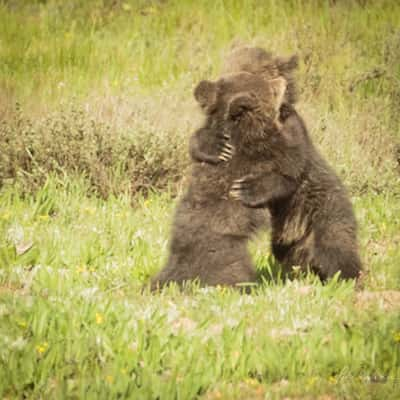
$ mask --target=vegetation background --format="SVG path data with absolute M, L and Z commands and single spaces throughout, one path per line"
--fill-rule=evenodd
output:
M 0 0 L 0 398 L 10 398 L 261 399 L 279 398 L 362 399 L 397 398 L 400 388 L 400 6 L 396 0 L 277 1 L 273 0 L 124 1 L 116 0 Z M 282 55 L 299 54 L 301 61 L 298 76 L 300 95 L 298 110 L 304 118 L 314 140 L 349 188 L 359 221 L 361 252 L 367 271 L 364 290 L 357 293 L 352 284 L 333 281 L 323 286 L 312 276 L 299 276 L 295 281 L 283 283 L 268 249 L 268 233 L 261 234 L 250 247 L 264 282 L 249 296 L 221 288 L 200 289 L 195 285 L 180 293 L 175 287 L 155 296 L 140 289 L 162 265 L 167 253 L 168 233 L 176 196 L 183 192 L 189 165 L 186 140 L 201 121 L 191 91 L 200 79 L 217 77 L 222 58 L 235 44 L 256 44 Z

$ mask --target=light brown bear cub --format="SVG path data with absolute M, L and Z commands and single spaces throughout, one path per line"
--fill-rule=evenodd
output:
M 242 128 L 231 125 L 247 102 L 257 101 L 259 127 L 271 131 L 276 129 L 276 121 L 287 83 L 283 78 L 267 81 L 258 76 L 244 72 L 223 77 L 215 82 L 202 81 L 197 87 L 194 95 L 207 116 L 204 126 L 194 133 L 191 142 L 191 153 L 194 161 L 188 190 L 177 207 L 171 236 L 169 257 L 166 265 L 152 281 L 151 286 L 153 290 L 172 282 L 182 283 L 186 281 L 197 279 L 204 285 L 234 285 L 256 281 L 256 274 L 247 248 L 249 240 L 258 229 L 265 224 L 266 213 L 262 210 L 252 209 L 229 197 L 229 190 L 234 181 L 254 170 L 253 161 L 243 156 L 242 152 L 246 153 L 246 136 L 242 134 Z M 222 162 L 218 148 L 218 143 L 224 143 L 224 137 L 232 136 L 236 141 L 237 151 L 228 162 Z M 222 158 L 231 157 L 229 145 Z M 233 127 L 238 130 L 238 135 L 234 135 Z M 251 142 L 256 143 L 254 136 Z

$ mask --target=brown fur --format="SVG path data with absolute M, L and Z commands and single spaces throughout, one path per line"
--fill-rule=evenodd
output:
M 241 159 L 241 163 L 252 163 L 252 173 L 235 182 L 230 193 L 250 208 L 267 207 L 271 214 L 272 230 L 272 250 L 274 255 L 288 270 L 293 266 L 310 267 L 323 279 L 331 277 L 339 271 L 342 278 L 357 278 L 361 271 L 361 263 L 358 255 L 357 234 L 357 226 L 352 207 L 345 190 L 338 177 L 323 159 L 312 143 L 303 121 L 290 103 L 295 101 L 295 87 L 290 72 L 296 61 L 279 64 L 287 66 L 279 71 L 287 77 L 289 94 L 286 104 L 282 105 L 280 118 L 282 123 L 279 129 L 270 130 L 270 121 L 264 120 L 257 107 L 245 107 L 241 115 L 229 116 L 226 131 L 230 131 L 237 158 Z M 231 70 L 246 70 L 267 79 L 272 75 L 269 60 L 275 60 L 269 53 L 257 48 L 244 48 L 233 53 L 230 59 Z
M 260 140 L 259 125 L 248 121 L 256 117 L 247 112 L 247 122 L 245 139 L 237 139 L 234 143 L 239 149 L 242 145 L 245 150 L 239 153 L 249 161 L 253 161 L 253 172 L 233 184 L 231 194 L 248 207 L 267 207 L 271 214 L 272 232 L 272 251 L 277 260 L 288 269 L 294 266 L 309 267 L 323 279 L 327 279 L 340 272 L 342 278 L 357 278 L 361 271 L 361 263 L 358 255 L 357 236 L 357 226 L 352 207 L 345 190 L 338 177 L 318 153 L 311 141 L 304 125 L 293 108 L 280 130 L 264 130 L 264 139 Z M 232 127 L 233 131 L 238 130 L 238 126 Z M 252 124 L 254 132 L 249 134 Z
M 216 83 L 203 82 L 196 88 L 195 96 L 207 116 L 206 124 L 191 137 L 190 151 L 194 162 L 191 182 L 187 193 L 178 206 L 172 234 L 169 260 L 166 266 L 152 282 L 153 289 L 172 281 L 180 283 L 197 278 L 204 284 L 224 284 L 231 285 L 255 280 L 255 274 L 247 249 L 247 243 L 254 232 L 265 223 L 265 213 L 260 213 L 260 208 L 267 207 L 271 213 L 273 229 L 272 250 L 276 258 L 288 269 L 293 265 L 310 266 L 323 280 L 340 271 L 343 278 L 353 278 L 359 275 L 361 268 L 357 247 L 356 224 L 352 208 L 341 182 L 316 151 L 310 140 L 303 122 L 290 103 L 295 101 L 295 86 L 290 74 L 298 61 L 293 58 L 280 63 L 282 76 L 286 73 L 288 87 L 280 113 L 280 121 L 276 120 L 277 103 L 271 102 L 271 89 L 264 86 L 274 74 L 268 75 L 264 60 L 260 63 L 263 73 L 254 66 L 251 74 L 237 74 L 220 80 Z M 231 195 L 242 200 L 235 203 L 227 195 L 231 182 L 236 179 L 232 186 Z M 232 158 L 232 143 L 236 149 Z M 246 65 L 241 69 L 251 69 Z
M 221 125 L 226 110 L 222 107 L 216 107 L 217 92 L 210 90 L 215 86 L 208 82 L 203 82 L 195 89 L 195 97 L 207 116 L 207 120 L 204 126 L 193 134 L 190 141 L 190 152 L 193 162 L 192 175 L 187 193 L 177 206 L 171 238 L 169 259 L 165 267 L 152 281 L 152 289 L 160 287 L 172 281 L 180 283 L 198 278 L 201 283 L 211 285 L 224 284 L 233 285 L 240 282 L 250 282 L 255 280 L 255 273 L 247 249 L 247 244 L 254 232 L 262 226 L 267 225 L 268 213 L 243 206 L 228 196 L 231 183 L 247 171 L 233 165 L 235 160 L 229 161 L 232 155 L 229 151 L 221 152 L 223 146 L 228 145 L 223 133 L 225 128 Z M 288 59 L 274 58 L 262 50 L 258 49 L 260 63 L 256 64 L 251 53 L 245 50 L 247 60 L 258 69 L 249 72 L 262 72 L 263 79 L 278 78 L 280 69 L 290 83 L 287 93 L 291 93 L 290 100 L 295 101 L 295 88 L 291 73 L 298 63 L 295 56 Z M 228 69 L 228 63 L 232 67 L 236 62 L 234 58 L 244 53 L 237 52 L 225 66 L 227 75 L 247 68 L 240 67 L 238 71 Z M 235 252 L 230 251 L 235 237 Z
M 260 48 L 254 47 L 242 47 L 232 52 L 225 61 L 224 72 L 229 73 L 244 71 L 260 76 L 265 80 L 282 76 L 287 80 L 287 91 L 280 112 L 280 129 L 271 129 L 270 121 L 264 121 L 265 128 L 260 127 L 260 115 L 255 108 L 244 107 L 242 116 L 235 115 L 235 124 L 229 123 L 233 141 L 236 148 L 236 160 L 239 164 L 248 163 L 253 165 L 252 174 L 242 178 L 232 185 L 231 195 L 241 200 L 243 204 L 253 208 L 266 207 L 271 212 L 272 234 L 272 252 L 288 272 L 292 266 L 311 267 L 323 280 L 340 271 L 342 278 L 357 278 L 361 272 L 361 264 L 358 253 L 357 236 L 357 226 L 352 207 L 342 183 L 316 150 L 310 139 L 303 121 L 292 105 L 297 99 L 297 92 L 293 73 L 298 63 L 297 56 L 286 58 L 276 57 Z M 222 145 L 222 153 L 228 148 Z
M 249 72 L 260 76 L 266 80 L 282 77 L 287 81 L 287 88 L 285 98 L 286 103 L 294 104 L 297 100 L 297 89 L 294 76 L 294 72 L 297 68 L 298 64 L 298 56 L 294 55 L 287 57 L 275 56 L 263 49 L 258 47 L 241 47 L 234 50 L 228 55 L 224 61 L 222 71 L 223 75 L 242 72 Z
M 247 247 L 248 241 L 253 234 L 265 222 L 265 214 L 261 209 L 257 212 L 228 197 L 229 188 L 232 182 L 239 175 L 233 175 L 233 170 L 229 161 L 218 166 L 206 163 L 194 161 L 188 190 L 177 206 L 170 241 L 169 257 L 166 265 L 156 277 L 152 279 L 151 286 L 152 290 L 159 288 L 171 282 L 181 284 L 186 281 L 198 279 L 202 285 L 229 285 L 233 286 L 239 283 L 252 282 L 256 281 L 256 274 Z M 203 127 L 193 135 L 198 141 L 203 143 L 203 148 L 212 151 L 212 142 L 215 131 L 207 127 Z
M 247 248 L 248 242 L 256 230 L 266 223 L 266 214 L 264 210 L 255 210 L 245 206 L 228 196 L 229 189 L 233 181 L 249 171 L 246 164 L 238 165 L 235 156 L 229 161 L 222 163 L 218 149 L 218 142 L 223 144 L 226 112 L 238 112 L 242 105 L 240 101 L 242 95 L 251 91 L 255 95 L 263 96 L 262 112 L 276 118 L 284 90 L 276 90 L 280 85 L 285 84 L 283 79 L 268 84 L 261 78 L 254 80 L 255 76 L 246 72 L 222 78 L 216 82 L 203 81 L 196 88 L 195 97 L 205 112 L 207 117 L 204 127 L 195 132 L 191 140 L 190 148 L 194 163 L 188 191 L 178 205 L 175 216 L 171 238 L 169 259 L 166 266 L 152 281 L 152 289 L 160 287 L 172 281 L 179 283 L 190 280 L 198 279 L 201 284 L 214 285 L 234 285 L 247 282 L 255 282 L 256 274 Z

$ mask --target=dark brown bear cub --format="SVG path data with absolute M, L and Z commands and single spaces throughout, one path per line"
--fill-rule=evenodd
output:
M 253 160 L 254 164 L 253 172 L 236 181 L 232 186 L 231 195 L 250 208 L 267 207 L 271 214 L 272 234 L 272 251 L 277 260 L 288 270 L 293 266 L 309 267 L 324 280 L 339 272 L 342 278 L 357 278 L 361 271 L 361 263 L 358 255 L 357 236 L 357 226 L 352 207 L 342 183 L 316 150 L 309 138 L 305 127 L 298 125 L 299 121 L 292 112 L 280 130 L 268 131 L 263 140 L 260 140 L 259 124 L 253 124 L 254 132 L 250 134 L 248 129 L 257 106 L 251 107 L 247 101 L 241 116 L 235 115 L 232 121 L 232 141 L 238 153 L 248 160 Z M 245 131 L 238 134 L 238 127 L 245 122 L 247 127 Z M 243 145 L 244 151 L 238 150 Z M 236 135 L 243 138 L 236 139 Z
M 224 136 L 226 114 L 233 111 L 236 103 L 235 99 L 244 93 L 250 96 L 258 96 L 262 103 L 259 111 L 271 123 L 276 116 L 286 85 L 284 79 L 275 80 L 268 83 L 260 77 L 245 72 L 226 77 L 214 82 L 201 82 L 195 90 L 195 97 L 207 115 L 205 125 L 194 134 L 191 141 L 191 153 L 194 160 L 191 179 L 187 192 L 177 207 L 171 237 L 169 258 L 166 265 L 152 281 L 151 286 L 153 290 L 172 281 L 179 283 L 190 280 L 198 279 L 202 285 L 234 285 L 255 281 L 256 275 L 247 247 L 249 240 L 258 229 L 266 223 L 266 213 L 263 209 L 257 210 L 245 206 L 229 196 L 229 190 L 234 180 L 250 172 L 249 167 L 253 163 L 239 162 L 234 154 L 230 161 L 221 163 L 220 154 L 217 145 Z M 223 158 L 230 157 L 229 145 Z
M 235 149 L 235 166 L 253 163 L 252 172 L 235 182 L 230 193 L 248 207 L 255 208 L 267 207 L 270 212 L 272 227 L 272 253 L 288 272 L 294 266 L 309 267 L 323 279 L 330 278 L 339 271 L 342 278 L 358 278 L 362 268 L 358 253 L 357 236 L 357 225 L 351 204 L 342 183 L 318 152 L 311 141 L 304 123 L 291 104 L 295 99 L 295 87 L 290 72 L 297 62 L 295 58 L 286 60 L 273 57 L 262 49 L 256 48 L 243 48 L 232 54 L 228 71 L 246 70 L 256 75 L 269 78 L 276 73 L 283 75 L 288 71 L 289 85 L 285 104 L 281 107 L 280 124 L 279 129 L 271 129 L 270 122 L 259 112 L 260 104 L 256 96 L 245 96 L 236 99 L 235 111 L 226 114 L 225 133 L 231 135 L 231 142 L 222 149 L 223 154 L 232 151 L 232 143 Z

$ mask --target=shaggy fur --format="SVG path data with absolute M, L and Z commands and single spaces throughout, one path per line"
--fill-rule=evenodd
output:
M 272 227 L 272 251 L 276 259 L 288 270 L 293 266 L 309 267 L 324 280 L 339 272 L 342 278 L 357 278 L 361 271 L 361 263 L 358 255 L 357 236 L 357 226 L 352 207 L 342 183 L 318 152 L 310 140 L 305 127 L 293 108 L 288 113 L 288 117 L 280 129 L 270 130 L 267 123 L 265 128 L 261 129 L 256 109 L 245 111 L 240 122 L 231 122 L 233 135 L 241 137 L 233 141 L 239 157 L 243 157 L 248 162 L 253 161 L 252 173 L 241 178 L 233 184 L 231 194 L 245 205 L 252 208 L 267 207 L 270 212 Z M 244 130 L 237 128 L 242 125 Z
M 232 153 L 224 135 L 226 113 L 238 112 L 242 105 L 238 103 L 243 93 L 251 92 L 255 95 L 263 96 L 263 113 L 276 117 L 284 90 L 276 91 L 274 86 L 266 83 L 263 79 L 247 73 L 242 73 L 223 78 L 216 82 L 202 81 L 195 90 L 195 97 L 206 114 L 207 118 L 204 127 L 195 132 L 191 140 L 190 149 L 193 160 L 192 176 L 187 192 L 177 207 L 171 237 L 169 258 L 165 267 L 152 281 L 151 288 L 155 289 L 173 281 L 179 283 L 190 280 L 198 279 L 202 285 L 236 285 L 240 283 L 255 282 L 256 274 L 247 248 L 248 242 L 255 232 L 265 224 L 267 215 L 264 210 L 254 210 L 229 197 L 229 190 L 234 180 L 249 172 L 247 163 L 240 165 L 234 155 L 228 162 L 220 162 L 231 157 Z M 217 143 L 225 144 L 225 151 L 221 156 Z M 284 80 L 275 81 L 275 86 L 286 86 Z
M 202 81 L 196 89 L 195 96 L 207 117 L 206 124 L 191 137 L 190 152 L 194 163 L 191 182 L 187 193 L 178 206 L 175 217 L 168 264 L 152 282 L 153 289 L 172 281 L 181 282 L 198 278 L 202 284 L 234 284 L 254 281 L 255 275 L 247 250 L 247 243 L 255 231 L 265 224 L 266 216 L 261 210 L 269 209 L 272 221 L 272 252 L 288 273 L 292 266 L 311 267 L 323 280 L 340 271 L 342 278 L 357 278 L 361 271 L 357 242 L 357 227 L 352 208 L 342 183 L 313 146 L 303 122 L 292 105 L 296 99 L 296 89 L 292 74 L 297 65 L 297 57 L 284 58 L 274 57 L 260 48 L 246 48 L 231 54 L 224 69 L 232 74 L 215 82 Z M 276 79 L 272 86 L 271 78 L 286 77 L 286 90 L 282 99 L 282 80 Z M 278 114 L 277 108 L 283 100 Z M 232 197 L 241 201 L 235 203 Z
M 267 120 L 263 129 L 260 125 L 260 114 L 256 107 L 249 107 L 233 122 L 228 122 L 237 153 L 236 157 L 253 163 L 252 173 L 243 177 L 232 185 L 231 194 L 248 207 L 267 207 L 271 214 L 272 232 L 272 252 L 288 272 L 292 266 L 310 267 L 323 279 L 332 277 L 335 273 L 340 272 L 342 278 L 357 278 L 361 272 L 361 264 L 358 253 L 357 236 L 357 225 L 350 201 L 342 183 L 316 149 L 311 141 L 304 123 L 292 105 L 296 99 L 296 89 L 292 71 L 297 65 L 297 58 L 293 56 L 289 58 L 274 57 L 261 48 L 244 47 L 235 51 L 227 58 L 224 71 L 247 71 L 267 79 L 277 76 L 284 76 L 288 83 L 287 95 L 280 111 L 280 129 L 271 130 Z
M 231 73 L 245 71 L 260 76 L 265 80 L 282 76 L 287 80 L 287 90 L 280 111 L 280 125 L 275 125 L 276 129 L 271 129 L 270 121 L 265 121 L 264 129 L 260 125 L 260 114 L 255 106 L 244 107 L 242 115 L 230 116 L 230 122 L 226 123 L 226 131 L 230 130 L 236 151 L 236 162 L 241 165 L 248 163 L 253 164 L 252 173 L 235 182 L 230 193 L 248 207 L 256 208 L 265 207 L 270 211 L 272 228 L 272 251 L 277 260 L 284 266 L 286 272 L 290 271 L 292 266 L 311 267 L 323 280 L 331 277 L 339 271 L 342 278 L 356 278 L 360 276 L 362 268 L 358 253 L 357 234 L 357 226 L 352 207 L 342 183 L 318 152 L 311 141 L 304 123 L 293 106 L 298 97 L 293 73 L 299 61 L 295 55 L 288 58 L 276 57 L 261 48 L 253 47 L 243 47 L 233 51 L 226 59 L 224 65 L 224 73 Z M 222 145 L 222 156 L 233 149 L 231 144 Z
M 247 72 L 258 75 L 267 80 L 283 77 L 287 83 L 287 88 L 284 103 L 294 104 L 297 100 L 297 90 L 294 73 L 298 66 L 298 56 L 294 55 L 287 57 L 275 56 L 263 49 L 258 47 L 241 47 L 232 51 L 226 58 L 223 63 L 222 74 L 225 75 L 234 73 Z
M 256 281 L 256 274 L 247 247 L 248 241 L 257 230 L 264 224 L 266 215 L 261 209 L 257 212 L 228 197 L 229 188 L 235 178 L 240 176 L 233 174 L 234 170 L 229 162 L 218 165 L 194 161 L 188 190 L 179 203 L 176 210 L 171 235 L 169 257 L 166 265 L 151 283 L 152 290 L 159 288 L 171 282 L 175 282 L 179 284 L 196 279 L 203 285 L 229 285 L 234 286 L 239 283 L 252 282 Z M 201 143 L 202 149 L 211 153 L 216 146 L 215 130 L 206 126 L 195 132 L 192 142 Z M 218 160 L 217 153 L 214 160 Z

